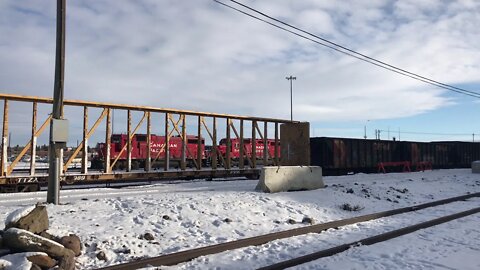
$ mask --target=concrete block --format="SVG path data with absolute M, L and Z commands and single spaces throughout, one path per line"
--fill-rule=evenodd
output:
M 472 173 L 480 173 L 480 160 L 478 161 L 476 161 L 472 162 Z
M 313 190 L 313 189 L 324 188 L 324 183 L 322 177 L 322 168 L 318 166 L 271 166 L 267 167 L 263 167 L 260 175 L 260 179 L 255 190 L 271 193 L 286 191 Z

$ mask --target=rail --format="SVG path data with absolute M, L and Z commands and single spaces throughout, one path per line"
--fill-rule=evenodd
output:
M 150 258 L 142 259 L 126 263 L 105 267 L 100 269 L 107 270 L 131 270 L 149 266 L 167 266 L 174 265 L 191 260 L 198 257 L 214 254 L 230 250 L 251 246 L 255 246 L 265 244 L 272 241 L 311 233 L 318 233 L 330 229 L 372 220 L 396 215 L 406 213 L 459 201 L 466 200 L 475 197 L 480 197 L 480 192 L 479 192 L 431 202 L 397 209 L 374 213 L 356 217 L 303 227 L 289 230 L 272 233 L 228 242 L 179 252 Z M 284 269 L 280 267 L 271 269 Z

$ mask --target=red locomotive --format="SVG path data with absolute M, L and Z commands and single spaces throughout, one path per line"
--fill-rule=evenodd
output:
M 137 169 L 144 166 L 148 151 L 146 134 L 137 134 L 133 136 L 131 143 L 131 151 L 132 169 Z M 111 136 L 110 158 L 112 162 L 120 155 L 117 161 L 114 165 L 114 169 L 118 168 L 122 169 L 126 167 L 127 151 L 122 149 L 126 146 L 128 138 L 128 134 L 115 134 Z M 152 166 L 159 167 L 163 164 L 165 157 L 165 136 L 160 136 L 152 134 L 150 138 L 150 155 L 153 161 Z M 182 155 L 182 138 L 178 136 L 172 136 L 169 140 L 169 158 L 171 166 L 179 166 Z M 187 135 L 186 154 L 185 161 L 191 168 L 197 158 L 198 148 L 198 136 Z M 97 155 L 92 162 L 92 167 L 98 169 L 103 167 L 103 163 L 106 157 L 106 143 L 99 143 L 97 146 Z M 201 138 L 202 161 L 205 162 L 205 139 Z
M 234 160 L 238 160 L 240 156 L 240 139 L 232 138 L 230 145 L 230 157 Z M 252 149 L 253 147 L 251 138 L 244 138 L 243 141 L 245 161 L 247 161 L 247 157 L 252 157 Z M 265 147 L 263 139 L 256 139 L 255 141 L 256 155 L 255 153 L 257 159 L 263 159 L 264 151 Z M 267 139 L 267 143 L 268 155 L 269 159 L 273 159 L 275 155 L 275 140 L 271 139 Z M 223 157 L 226 157 L 227 145 L 227 139 L 220 139 L 219 147 L 219 151 Z M 281 146 L 277 145 L 277 155 L 280 156 L 280 147 Z
M 128 138 L 128 134 L 115 134 L 111 136 L 110 156 L 111 164 L 118 157 L 117 161 L 114 165 L 114 169 L 125 169 L 127 157 L 127 150 L 122 151 L 126 146 Z M 137 134 L 133 136 L 131 143 L 131 151 L 132 169 L 144 168 L 148 150 L 147 143 L 147 134 Z M 158 168 L 164 165 L 165 157 L 165 136 L 152 135 L 151 136 L 150 148 L 153 168 Z M 171 136 L 169 142 L 169 155 L 170 165 L 174 167 L 179 167 L 182 156 L 182 138 L 178 136 Z M 198 136 L 187 135 L 186 154 L 185 160 L 188 167 L 193 167 L 198 157 Z M 103 169 L 105 159 L 107 152 L 105 143 L 98 143 L 95 156 L 92 161 L 92 168 L 97 169 Z M 240 156 L 240 140 L 232 137 L 231 141 L 230 158 L 234 161 L 238 161 Z M 211 163 L 211 152 L 205 149 L 205 139 L 201 138 L 202 164 L 203 168 Z M 255 139 L 256 157 L 259 160 L 263 160 L 263 156 L 265 147 L 262 139 Z M 251 158 L 252 152 L 252 140 L 248 138 L 243 139 L 244 147 L 245 165 L 248 161 L 247 156 Z M 267 140 L 268 156 L 271 161 L 275 154 L 275 140 Z M 219 154 L 225 158 L 227 150 L 226 138 L 220 140 L 218 147 Z M 280 154 L 280 149 L 277 145 L 278 157 Z

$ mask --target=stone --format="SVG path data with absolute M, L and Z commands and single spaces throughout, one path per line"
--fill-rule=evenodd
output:
M 225 218 L 223 221 L 226 223 L 230 223 L 233 221 L 229 218 Z
M 107 258 L 105 252 L 101 251 L 96 254 L 96 258 L 100 260 L 107 261 Z
M 43 269 L 39 266 L 35 264 L 32 264 L 31 268 L 29 269 L 32 270 L 41 270 Z
M 146 233 L 143 235 L 143 239 L 150 241 L 155 239 L 153 235 L 150 233 Z
M 294 191 L 311 190 L 320 188 L 324 188 L 324 184 L 322 176 L 322 168 L 317 166 L 266 166 L 262 167 L 259 181 L 255 189 L 259 191 L 270 193 L 286 191 Z
M 45 205 L 36 205 L 34 209 L 29 213 L 18 220 L 18 221 L 6 224 L 5 229 L 8 229 L 13 227 L 29 231 L 33 233 L 39 233 L 48 229 L 49 227 L 49 223 L 47 211 Z
M 65 255 L 61 258 L 58 264 L 58 270 L 74 270 L 75 268 L 75 256 L 74 252 L 68 249 L 66 249 L 67 251 Z
M 32 233 L 28 231 L 16 228 L 10 228 L 5 232 L 3 237 L 5 245 L 11 249 L 16 250 L 20 250 L 30 252 L 43 252 L 54 258 L 60 258 L 72 251 L 66 248 L 62 245 L 58 243 L 48 239 Z
M 292 220 L 291 218 L 287 220 L 287 223 L 292 224 L 296 224 L 297 223 L 293 218 Z
M 27 256 L 27 260 L 38 266 L 43 269 L 48 269 L 53 268 L 56 264 L 57 266 L 57 261 L 50 257 L 45 255 L 34 255 L 30 256 Z
M 307 224 L 313 225 L 315 222 L 313 218 L 309 217 L 305 217 L 302 219 L 302 223 Z
M 60 238 L 53 235 L 45 231 L 42 232 L 37 234 L 43 237 L 59 243 L 60 243 Z
M 65 236 L 60 239 L 60 242 L 64 247 L 69 249 L 73 251 L 75 255 L 75 256 L 79 256 L 81 253 L 81 248 L 82 250 L 80 238 L 77 235 L 73 234 L 68 235 L 70 236 Z

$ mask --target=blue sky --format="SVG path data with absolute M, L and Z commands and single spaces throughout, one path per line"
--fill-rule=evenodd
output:
M 472 140 L 472 135 L 430 135 L 413 133 L 463 134 L 477 133 L 480 140 L 480 127 L 477 120 L 480 113 L 480 100 L 449 92 L 378 68 L 332 51 L 229 10 L 209 0 L 184 1 L 164 0 L 85 0 L 67 2 L 67 32 L 65 98 L 140 105 L 288 119 L 290 115 L 289 84 L 285 77 L 294 74 L 294 119 L 312 123 L 311 135 L 362 138 L 366 125 L 368 138 L 374 138 L 374 129 L 392 130 L 391 138 L 400 129 L 402 140 Z M 454 1 L 414 0 L 342 1 L 245 0 L 244 3 L 306 30 L 378 59 L 433 79 L 480 93 L 480 1 Z M 0 88 L 2 93 L 51 97 L 53 93 L 55 39 L 55 1 L 33 0 L 2 0 L 0 5 Z M 16 105 L 12 110 L 12 142 L 22 144 L 29 136 L 30 109 Z M 81 138 L 81 116 L 71 116 L 71 137 L 73 141 Z M 382 138 L 387 139 L 387 132 L 382 132 Z M 46 108 L 42 113 L 46 116 L 49 112 Z M 116 121 L 123 121 L 121 114 Z

